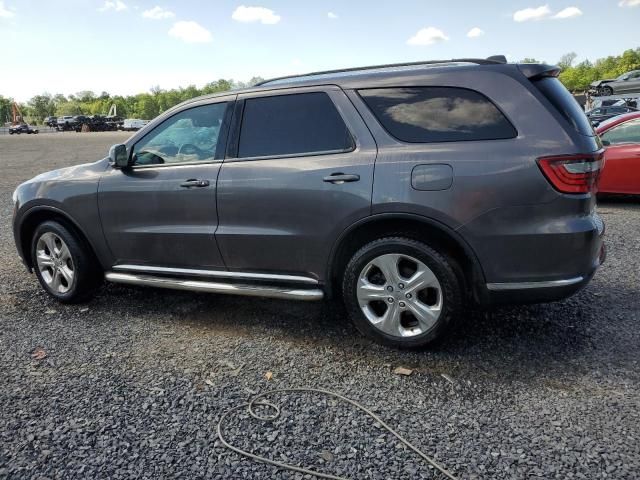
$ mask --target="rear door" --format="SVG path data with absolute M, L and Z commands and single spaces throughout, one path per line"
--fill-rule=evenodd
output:
M 230 270 L 304 274 L 321 279 L 332 247 L 340 233 L 353 223 L 370 214 L 374 162 L 376 155 L 375 142 L 356 110 L 341 89 L 330 86 L 284 90 L 239 95 L 234 117 L 235 135 L 230 136 L 230 147 L 218 179 L 218 203 L 219 225 L 216 236 L 225 263 Z

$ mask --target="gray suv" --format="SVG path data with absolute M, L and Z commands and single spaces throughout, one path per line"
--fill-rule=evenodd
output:
M 596 213 L 595 185 L 603 161 L 600 141 L 575 100 L 557 80 L 558 68 L 542 65 L 506 64 L 501 57 L 484 60 L 470 59 L 360 68 L 269 80 L 251 89 L 196 98 L 166 112 L 99 161 L 46 173 L 20 185 L 15 192 L 14 232 L 17 249 L 29 271 L 34 270 L 44 290 L 64 303 L 86 300 L 104 280 L 133 285 L 300 300 L 341 297 L 351 319 L 361 332 L 386 345 L 417 348 L 439 337 L 465 305 L 551 301 L 567 297 L 586 285 L 604 258 L 604 225 Z

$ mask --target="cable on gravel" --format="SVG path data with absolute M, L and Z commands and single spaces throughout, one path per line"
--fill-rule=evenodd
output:
M 250 416 L 258 420 L 266 422 L 273 422 L 279 418 L 281 410 L 277 405 L 264 399 L 268 396 L 281 393 L 312 393 L 321 394 L 336 398 L 352 405 L 373 419 L 410 449 L 448 478 L 452 480 L 458 479 L 434 460 L 399 434 L 372 411 L 356 401 L 334 392 L 317 388 L 289 388 L 272 390 L 255 396 L 247 403 L 232 408 L 222 415 L 217 425 L 217 435 L 224 446 L 240 455 L 255 461 L 273 465 L 279 468 L 315 476 L 321 478 L 336 480 L 349 480 L 345 477 L 341 477 L 269 459 L 241 449 L 229 443 L 223 436 L 223 423 L 232 414 L 244 408 Z M 269 407 L 274 413 L 266 415 L 261 415 L 255 412 L 255 406 Z

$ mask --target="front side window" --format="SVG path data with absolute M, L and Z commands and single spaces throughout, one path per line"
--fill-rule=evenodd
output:
M 323 92 L 303 93 L 246 99 L 245 103 L 238 149 L 238 158 L 331 153 L 349 151 L 353 149 L 353 140 L 343 120 L 329 96 Z
M 602 135 L 602 140 L 609 142 L 611 145 L 627 143 L 640 143 L 640 119 L 636 119 L 621 124 L 614 127 L 609 130 Z
M 133 166 L 168 164 L 176 164 L 188 162 L 207 162 L 215 159 L 220 132 L 227 107 L 227 103 L 218 103 L 191 108 L 181 112 L 169 118 L 155 128 L 133 147 Z
M 421 143 L 500 139 L 514 138 L 517 134 L 516 130 L 494 104 L 482 94 L 468 89 L 445 87 L 409 87 L 399 88 L 366 89 L 358 91 L 361 97 L 387 131 L 396 138 L 404 142 Z

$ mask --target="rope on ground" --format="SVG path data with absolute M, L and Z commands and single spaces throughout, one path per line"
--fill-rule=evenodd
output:
M 255 461 L 272 465 L 279 468 L 311 475 L 321 478 L 336 480 L 349 480 L 344 477 L 337 476 L 269 459 L 241 449 L 229 443 L 223 436 L 223 423 L 231 414 L 245 408 L 249 415 L 255 419 L 271 423 L 280 417 L 280 409 L 277 405 L 263 399 L 268 396 L 283 393 L 318 393 L 339 399 L 355 407 L 373 419 L 402 443 L 441 473 L 451 480 L 458 480 L 452 474 L 430 457 L 399 434 L 372 411 L 356 401 L 331 391 L 317 388 L 288 388 L 273 390 L 254 396 L 249 402 L 230 409 L 222 415 L 217 425 L 217 434 L 222 444 L 227 448 L 243 456 Z M 267 415 L 259 415 L 255 410 L 256 406 L 270 407 L 275 413 Z

